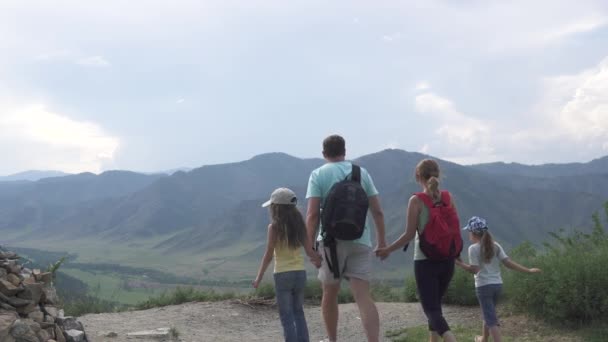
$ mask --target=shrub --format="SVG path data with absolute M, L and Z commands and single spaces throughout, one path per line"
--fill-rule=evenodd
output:
M 63 308 L 67 316 L 76 316 L 76 317 L 91 313 L 97 313 L 116 312 L 125 310 L 127 308 L 124 306 L 114 302 L 103 300 L 99 298 L 91 296 L 85 296 L 77 299 L 72 299 L 64 303 Z
M 407 302 L 417 302 L 419 301 L 417 293 L 417 289 L 415 277 L 414 276 L 410 276 L 405 278 L 405 285 L 403 289 L 403 293 L 402 296 L 404 301 Z
M 594 227 L 591 233 L 587 234 L 576 231 L 570 234 L 558 233 L 551 234 L 554 239 L 553 243 L 545 245 L 546 252 L 537 256 L 530 252 L 526 255 L 527 247 L 523 247 L 513 253 L 514 259 L 542 269 L 543 273 L 535 275 L 523 275 L 510 272 L 506 275 L 507 291 L 515 307 L 552 321 L 585 324 L 602 322 L 608 319 L 608 270 L 608 234 L 601 224 L 599 214 L 593 215 Z M 605 206 L 605 214 L 608 219 L 608 202 Z M 521 256 L 521 260 L 516 259 Z
M 479 304 L 475 293 L 475 287 L 474 278 L 472 274 L 465 271 L 458 267 L 457 266 L 454 275 L 451 281 L 446 294 L 444 297 L 443 302 L 447 304 L 470 306 L 475 306 Z

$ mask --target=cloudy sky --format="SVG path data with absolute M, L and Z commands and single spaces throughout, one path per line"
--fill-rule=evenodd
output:
M 54 169 L 72 172 L 117 169 L 151 171 L 241 160 L 265 152 L 280 151 L 301 157 L 319 157 L 321 138 L 335 132 L 345 135 L 350 157 L 390 148 L 418 151 L 464 164 L 502 160 L 529 163 L 587 161 L 608 154 L 608 1 L 535 0 L 492 1 L 472 0 L 369 1 L 266 0 L 228 1 L 52 1 L 2 0 L 0 8 L 0 175 L 30 169 Z

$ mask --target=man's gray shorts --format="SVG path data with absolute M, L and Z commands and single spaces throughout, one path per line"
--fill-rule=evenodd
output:
M 319 270 L 318 279 L 323 283 L 329 284 L 338 283 L 343 279 L 357 278 L 362 280 L 369 281 L 371 269 L 372 255 L 372 250 L 369 246 L 355 242 L 338 240 L 336 248 L 340 273 L 340 278 L 334 278 L 334 274 L 329 268 L 327 258 L 331 260 L 331 255 L 328 247 L 324 247 L 320 241 L 319 250 L 323 260 L 321 267 Z M 336 266 L 332 264 L 332 267 Z

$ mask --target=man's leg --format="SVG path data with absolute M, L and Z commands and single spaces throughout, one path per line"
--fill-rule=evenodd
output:
M 350 286 L 355 300 L 358 306 L 364 329 L 366 333 L 367 339 L 370 342 L 377 342 L 379 339 L 379 315 L 375 304 L 371 296 L 370 289 L 368 281 L 355 278 L 350 278 Z
M 321 307 L 322 307 L 322 313 L 326 328 L 326 331 L 330 342 L 334 342 L 337 341 L 337 327 L 339 314 L 338 307 L 338 294 L 340 290 L 340 283 L 338 282 L 336 283 L 323 283 L 323 291 Z

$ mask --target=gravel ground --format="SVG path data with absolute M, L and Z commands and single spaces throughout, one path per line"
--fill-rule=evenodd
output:
M 180 333 L 179 339 L 186 342 L 227 341 L 282 341 L 282 330 L 276 309 L 265 307 L 251 307 L 231 302 L 217 302 L 215 303 L 190 303 L 141 311 L 85 315 L 80 318 L 88 335 L 93 342 L 113 342 L 134 341 L 126 338 L 126 333 L 174 326 Z M 426 320 L 418 303 L 378 303 L 381 323 L 381 334 L 389 330 L 426 324 Z M 351 342 L 365 341 L 358 310 L 355 304 L 342 304 L 340 308 L 339 331 L 339 340 Z M 455 307 L 447 306 L 444 310 L 447 320 L 452 324 L 476 324 L 480 320 L 478 308 Z M 310 306 L 305 308 L 311 341 L 319 341 L 325 338 L 325 334 L 319 306 Z M 117 333 L 117 337 L 104 337 L 111 332 Z

